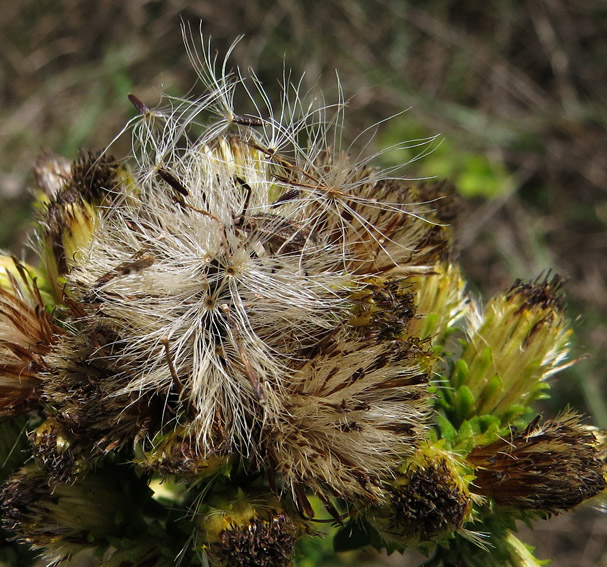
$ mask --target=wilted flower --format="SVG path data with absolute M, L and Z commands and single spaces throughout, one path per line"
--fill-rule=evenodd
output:
M 295 500 L 307 514 L 311 513 L 302 496 L 307 488 L 324 497 L 335 496 L 352 501 L 362 498 L 378 502 L 385 498 L 385 480 L 390 478 L 399 462 L 415 448 L 426 421 L 428 377 L 416 366 L 417 350 L 403 341 L 377 345 L 375 340 L 359 340 L 339 334 L 322 344 L 312 358 L 301 365 L 291 379 L 285 401 L 285 411 L 263 450 L 262 459 L 272 467 L 292 490 Z
M 485 446 L 477 446 L 466 458 L 475 468 L 476 478 L 472 486 L 475 492 L 490 497 L 498 504 L 551 513 L 558 513 L 568 510 L 603 491 L 606 487 L 605 466 L 599 457 L 598 442 L 592 431 L 580 423 L 580 417 L 568 411 L 557 418 L 540 423 L 538 418 L 522 431 L 513 431 L 509 437 L 505 437 Z
M 123 177 L 125 173 L 114 159 L 105 155 L 94 155 L 82 153 L 77 161 L 70 163 L 63 158 L 47 153 L 39 158 L 34 170 L 40 206 L 38 217 L 40 228 L 37 244 L 49 282 L 53 287 L 54 294 L 57 301 L 63 302 L 63 276 L 78 262 L 75 256 L 80 247 L 86 247 L 90 242 L 99 217 L 98 206 L 108 206 L 112 200 L 113 188 L 120 181 L 126 181 Z
M 49 486 L 44 472 L 34 466 L 28 465 L 9 478 L 2 491 L 3 527 L 13 532 L 19 541 L 26 542 L 34 549 L 44 550 L 42 554 L 48 565 L 62 565 L 79 554 L 105 551 L 110 543 L 120 544 L 120 538 L 139 537 L 136 529 L 146 530 L 140 516 L 145 508 L 145 494 L 130 475 L 106 470 L 89 475 L 78 483 Z M 108 551 L 108 557 L 117 550 Z M 137 539 L 130 541 L 135 547 Z M 161 542 L 157 541 L 155 546 L 160 546 Z M 148 553 L 148 549 L 140 551 Z
M 403 549 L 434 541 L 442 536 L 449 536 L 455 531 L 461 529 L 471 518 L 473 500 L 468 489 L 469 477 L 463 464 L 459 462 L 456 456 L 444 451 L 427 446 L 420 449 L 411 460 L 402 465 L 395 480 L 391 484 L 390 499 L 384 507 L 370 511 L 367 518 L 387 544 Z
M 89 456 L 85 449 L 84 454 L 78 443 L 67 427 L 50 416 L 39 426 L 29 434 L 33 455 L 46 474 L 49 484 L 64 484 L 73 482 L 79 477 L 83 476 L 91 467 Z
M 42 373 L 46 367 L 44 356 L 49 353 L 60 331 L 45 306 L 35 270 L 13 258 L 0 255 L 0 418 L 10 417 L 22 414 L 39 405 L 38 399 Z
M 289 567 L 292 563 L 296 542 L 302 531 L 302 526 L 292 520 L 274 495 L 258 493 L 246 495 L 241 491 L 237 491 L 231 499 L 227 494 L 215 494 L 196 516 L 196 523 L 199 529 L 196 539 L 197 546 L 209 555 L 215 565 L 226 567 Z

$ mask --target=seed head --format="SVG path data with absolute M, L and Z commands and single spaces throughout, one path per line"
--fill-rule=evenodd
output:
M 64 333 L 47 357 L 42 400 L 55 419 L 90 460 L 138 443 L 146 456 L 140 462 L 160 473 L 203 471 L 210 459 L 240 461 L 267 473 L 278 488 L 293 496 L 303 512 L 308 510 L 302 486 L 308 487 L 325 499 L 381 501 L 395 465 L 415 449 L 426 428 L 429 348 L 409 329 L 415 315 L 414 290 L 448 249 L 449 233 L 431 204 L 442 199 L 440 188 L 423 187 L 385 175 L 326 143 L 336 125 L 324 119 L 326 108 L 291 115 L 287 110 L 306 107 L 286 101 L 277 115 L 267 103 L 268 116 L 255 116 L 243 117 L 231 109 L 233 91 L 242 80 L 216 68 L 207 52 L 198 58 L 192 53 L 209 93 L 195 102 L 173 101 L 167 110 L 153 110 L 131 95 L 141 115 L 132 125 L 135 168 L 129 171 L 102 155 L 84 155 L 70 169 L 64 184 L 50 192 L 41 237 L 64 284 L 61 290 Z M 60 454 L 47 454 L 46 462 L 62 462 Z
M 320 346 L 318 351 L 295 372 L 289 383 L 289 394 L 285 399 L 285 411 L 275 432 L 269 437 L 262 456 L 281 476 L 302 510 L 309 511 L 302 496 L 306 487 L 326 498 L 335 496 L 353 501 L 362 496 L 372 501 L 381 501 L 385 496 L 383 480 L 390 477 L 403 456 L 412 452 L 426 424 L 428 377 L 416 366 L 417 350 L 405 342 L 377 344 L 375 340 L 356 340 L 338 334 Z

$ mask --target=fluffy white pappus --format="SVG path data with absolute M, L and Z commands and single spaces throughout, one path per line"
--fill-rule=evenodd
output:
M 106 211 L 90 246 L 68 278 L 73 296 L 89 306 L 90 317 L 83 324 L 98 333 L 109 329 L 116 337 L 114 368 L 122 363 L 129 383 L 116 391 L 116 395 L 157 392 L 176 392 L 196 421 L 201 446 L 210 448 L 225 442 L 218 433 L 240 448 L 251 444 L 250 431 L 256 422 L 274 421 L 283 410 L 284 384 L 299 353 L 335 327 L 343 324 L 351 314 L 347 295 L 363 284 L 344 269 L 337 246 L 309 233 L 305 227 L 273 211 L 268 195 L 269 178 L 260 176 L 260 168 L 243 160 L 226 160 L 227 147 L 222 152 L 193 148 L 180 156 L 180 168 L 141 180 L 140 189 Z
M 104 203 L 90 243 L 77 250 L 75 267 L 67 275 L 67 294 L 80 305 L 79 326 L 87 337 L 100 337 L 98 353 L 92 355 L 97 366 L 108 356 L 108 379 L 116 378 L 115 398 L 133 400 L 162 396 L 173 406 L 167 416 L 195 424 L 201 456 L 221 450 L 248 456 L 262 454 L 269 438 L 285 424 L 284 416 L 300 412 L 288 399 L 307 394 L 294 388 L 292 378 L 326 339 L 349 325 L 355 306 L 351 298 L 367 286 L 370 277 L 394 272 L 407 275 L 430 271 L 445 240 L 434 236 L 441 226 L 424 218 L 432 209 L 419 203 L 407 183 L 351 161 L 339 148 L 343 101 L 336 106 L 333 119 L 325 117 L 329 107 L 308 105 L 300 97 L 300 86 L 286 85 L 281 109 L 276 113 L 256 78 L 252 82 L 261 102 L 247 89 L 260 116 L 238 115 L 232 107 L 235 87 L 245 82 L 241 75 L 228 72 L 225 61 L 218 73 L 208 46 L 199 56 L 192 46 L 188 49 L 208 93 L 194 101 L 172 99 L 168 110 L 151 110 L 134 96 L 130 99 L 142 114 L 132 125 L 135 169 L 123 177 L 109 205 Z M 381 370 L 364 389 L 373 392 L 375 408 L 366 419 L 379 421 L 378 431 L 410 419 L 405 407 L 398 418 L 392 390 L 377 384 L 408 370 L 409 362 L 386 356 L 393 368 Z M 377 455 L 378 479 L 389 469 L 388 462 L 407 447 L 394 433 L 359 439 L 360 454 Z M 362 358 L 376 354 L 354 346 L 348 352 Z M 345 454 L 347 440 L 334 454 Z M 296 474 L 293 481 L 305 481 L 306 475 Z M 371 461 L 356 471 L 374 468 Z M 417 401 L 410 409 L 418 417 Z M 356 398 L 355 385 L 347 389 Z M 337 486 L 354 480 L 336 480 Z M 354 372 L 354 361 L 345 366 Z
M 379 343 L 373 340 L 353 336 L 338 332 L 317 349 L 313 357 L 298 368 L 291 379 L 285 405 L 287 410 L 281 417 L 281 427 L 265 440 L 263 456 L 281 476 L 284 488 L 291 491 L 300 510 L 307 510 L 303 495 L 307 487 L 326 500 L 336 497 L 352 501 L 362 496 L 373 501 L 382 501 L 385 497 L 383 481 L 391 476 L 402 459 L 412 452 L 426 429 L 429 409 L 427 385 L 429 379 L 416 363 L 411 347 L 406 342 L 390 341 Z
M 211 45 L 202 39 L 198 48 L 191 30 L 184 27 L 183 33 L 189 56 L 207 93 L 194 101 L 167 97 L 168 108 L 151 110 L 135 98 L 136 105 L 143 113 L 133 124 L 133 154 L 139 166 L 139 181 L 145 186 L 147 180 L 155 181 L 159 171 L 169 171 L 186 187 L 178 174 L 192 177 L 185 169 L 186 155 L 195 152 L 205 153 L 230 146 L 227 140 L 239 140 L 240 148 L 235 156 L 230 149 L 224 155 L 224 173 L 247 179 L 246 170 L 253 168 L 267 188 L 264 197 L 280 208 L 280 215 L 305 224 L 309 233 L 323 233 L 342 247 L 342 259 L 359 272 L 378 271 L 397 266 L 408 274 L 431 271 L 432 267 L 418 256 L 417 244 L 422 236 L 437 223 L 432 217 L 433 204 L 415 200 L 407 191 L 408 181 L 367 165 L 372 158 L 351 157 L 352 147 L 343 147 L 342 134 L 346 103 L 339 87 L 337 104 L 325 104 L 322 97 L 302 93 L 302 83 L 292 83 L 287 72 L 283 78 L 281 103 L 275 108 L 253 71 L 245 78 L 240 71 L 229 72 L 227 61 L 235 43 L 221 64 L 212 55 Z M 235 91 L 239 88 L 243 89 L 255 114 L 238 114 L 234 108 Z M 404 143 L 403 147 L 419 147 L 422 154 L 434 145 L 434 138 Z M 356 245 L 367 252 L 363 257 L 348 256 L 348 248 Z M 196 179 L 189 178 L 192 187 L 200 186 Z M 231 215 L 235 208 L 225 207 Z

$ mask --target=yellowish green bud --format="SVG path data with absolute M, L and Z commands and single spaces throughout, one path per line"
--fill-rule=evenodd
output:
M 411 333 L 423 339 L 431 338 L 434 349 L 441 349 L 448 335 L 455 329 L 457 324 L 467 313 L 469 301 L 465 292 L 465 284 L 459 268 L 452 263 L 442 262 L 435 266 L 434 273 L 430 275 L 416 278 L 412 281 L 415 292 L 415 305 L 417 317 L 412 320 L 410 328 Z
M 482 314 L 472 312 L 469 319 L 468 341 L 460 359 L 455 365 L 450 381 L 454 392 L 454 413 L 458 422 L 476 415 L 491 414 L 500 418 L 503 424 L 511 423 L 516 417 L 528 411 L 532 402 L 539 398 L 547 387 L 546 379 L 566 366 L 566 362 L 571 332 L 566 322 L 561 292 L 563 282 L 559 276 L 555 275 L 527 283 L 517 282 L 506 292 L 492 299 Z
M 39 305 L 49 307 L 53 307 L 53 300 L 50 292 L 51 284 L 45 279 L 44 275 L 41 271 L 26 263 L 19 260 L 13 256 L 0 254 L 0 289 L 9 294 L 23 299 L 29 302 L 33 305 Z

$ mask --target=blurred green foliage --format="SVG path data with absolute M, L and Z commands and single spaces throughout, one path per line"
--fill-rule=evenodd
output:
M 433 137 L 433 133 L 415 121 L 411 114 L 407 113 L 390 121 L 379 138 L 379 146 L 386 148 L 396 148 L 383 154 L 383 166 L 392 167 L 413 162 L 416 175 L 422 178 L 431 178 L 448 179 L 452 181 L 462 196 L 466 198 L 479 198 L 490 199 L 506 195 L 513 190 L 513 181 L 504 164 L 489 157 L 479 150 L 475 152 L 459 147 L 454 139 L 443 137 Z M 418 147 L 398 147 L 405 140 L 429 140 Z

